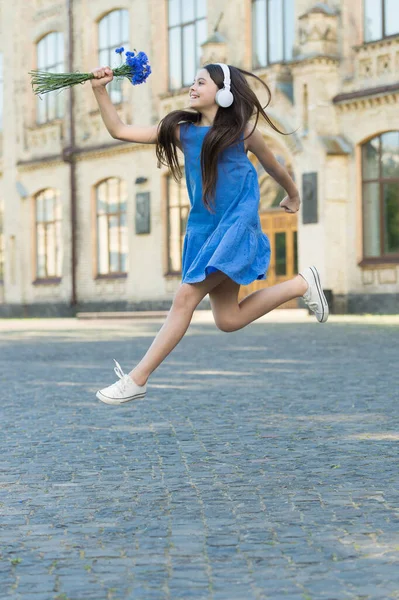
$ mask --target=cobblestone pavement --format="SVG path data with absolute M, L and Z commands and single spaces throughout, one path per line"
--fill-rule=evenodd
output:
M 210 323 L 193 322 L 182 341 L 150 378 L 146 399 L 116 407 L 98 402 L 93 392 L 115 381 L 113 357 L 127 373 L 144 354 L 162 323 L 157 321 L 124 322 L 32 321 L 0 323 L 1 404 L 0 479 L 0 598 L 28 600 L 178 600 L 244 600 L 399 599 L 398 388 L 399 322 L 333 319 L 322 325 L 311 318 L 294 323 L 256 322 L 234 333 L 223 333 Z

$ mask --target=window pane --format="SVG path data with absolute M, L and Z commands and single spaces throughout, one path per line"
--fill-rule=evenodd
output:
M 202 43 L 206 41 L 207 35 L 207 22 L 205 18 L 200 20 L 196 21 L 196 41 L 197 45 L 196 68 L 198 68 L 201 64 L 201 57 L 203 53 L 203 49 L 201 46 Z
M 286 232 L 280 232 L 275 234 L 275 271 L 276 275 L 286 275 L 287 268 L 286 259 Z
M 98 42 L 99 48 L 101 51 L 101 49 L 109 46 L 108 39 L 108 20 L 106 15 L 105 17 L 101 19 L 98 25 Z
M 399 253 L 399 181 L 383 185 L 384 193 L 384 224 L 385 228 L 384 243 L 384 251 L 386 254 L 391 253 Z
M 253 63 L 253 68 L 257 68 L 266 65 L 267 61 L 267 42 L 266 29 L 267 31 L 266 22 L 266 0 L 256 0 L 252 6 L 252 41 Z
M 39 223 L 36 230 L 37 234 L 36 236 L 37 252 L 37 277 L 46 277 L 46 261 L 45 238 L 45 226 Z
M 283 38 L 282 34 L 283 30 L 282 13 L 282 0 L 269 0 L 269 25 L 268 29 L 269 45 L 269 63 L 276 62 L 283 60 Z
M 376 137 L 371 140 L 363 145 L 362 152 L 362 166 L 363 178 L 364 180 L 371 179 L 375 179 L 379 177 L 379 159 L 380 137 Z
M 203 17 L 206 17 L 207 13 L 207 8 L 206 3 L 207 5 L 207 0 L 196 0 L 197 7 L 196 18 L 199 19 Z
M 125 52 L 127 51 L 126 44 L 129 40 L 130 39 L 129 24 L 129 11 L 125 9 L 124 9 L 120 11 L 121 13 L 121 43 L 123 43 L 125 48 Z
M 56 33 L 51 33 L 47 35 L 47 44 L 46 63 L 48 66 L 53 65 L 56 61 L 56 54 L 57 50 L 56 39 Z
M 48 221 L 53 221 L 55 217 L 54 214 L 54 199 L 53 195 L 52 197 L 47 196 L 45 202 L 45 219 L 48 223 Z
M 196 67 L 195 50 L 195 42 L 194 25 L 190 25 L 183 28 L 183 85 L 190 85 L 192 81 L 195 74 Z
M 103 215 L 98 218 L 98 227 L 97 236 L 98 244 L 97 248 L 98 262 L 98 274 L 106 274 L 109 272 L 108 261 L 108 227 L 107 216 Z
M 36 204 L 36 221 L 41 223 L 44 219 L 44 199 L 42 194 L 41 193 L 38 197 L 37 195 Z
M 126 213 L 122 213 L 119 220 L 120 226 L 120 246 L 119 250 L 120 262 L 120 268 L 121 272 L 127 272 L 127 264 L 128 248 L 127 225 L 127 220 Z
M 46 64 L 45 60 L 46 52 L 45 54 L 46 42 L 46 37 L 40 40 L 37 46 L 37 60 L 38 68 L 40 69 L 44 69 Z
M 294 0 L 284 0 L 284 60 L 291 60 L 293 56 L 293 51 L 295 31 L 294 4 Z
M 180 246 L 181 242 L 180 229 L 180 209 L 178 207 L 169 209 L 169 227 L 170 225 L 169 234 L 170 269 L 177 272 L 181 270 L 181 255 Z
M 363 222 L 364 256 L 366 257 L 375 257 L 380 256 L 380 218 L 379 195 L 379 184 L 375 182 L 376 183 L 367 183 L 363 185 Z
M 109 23 L 109 46 L 117 48 L 121 40 L 121 35 L 122 31 L 121 24 L 121 10 L 114 10 L 108 15 Z
M 63 64 L 64 62 L 64 45 L 63 34 L 58 32 L 57 37 L 57 62 Z M 63 70 L 59 71 L 57 72 L 63 72 L 61 71 Z
M 182 3 L 182 22 L 184 23 L 189 21 L 193 21 L 195 18 L 195 1 L 193 0 L 183 0 Z
M 109 225 L 110 247 L 110 272 L 119 272 L 119 220 L 117 216 L 109 216 Z
M 168 23 L 169 27 L 171 27 L 175 25 L 180 24 L 181 20 L 180 11 L 180 0 L 169 0 L 168 5 Z
M 114 214 L 119 211 L 119 180 L 115 178 L 110 178 L 108 181 L 108 212 Z
M 126 211 L 127 195 L 127 185 L 125 180 L 119 180 L 119 211 L 122 212 Z
M 55 223 L 56 233 L 57 247 L 56 266 L 56 275 L 60 277 L 62 276 L 62 236 L 61 221 L 59 221 Z
M 56 274 L 56 244 L 54 224 L 48 224 L 47 227 L 47 275 L 51 277 Z
M 180 26 L 170 30 L 169 33 L 169 63 L 170 85 L 170 89 L 178 89 L 182 86 L 181 83 L 181 30 Z
M 385 0 L 385 35 L 391 35 L 399 33 L 399 5 L 398 0 Z
M 381 146 L 382 178 L 388 178 L 399 177 L 399 131 L 393 131 L 384 134 L 381 136 L 382 148 Z
M 295 275 L 297 272 L 298 274 L 298 246 L 297 235 L 297 231 L 294 231 L 293 234 L 293 238 L 294 258 L 294 265 L 293 267 Z
M 377 40 L 382 38 L 382 0 L 364 0 L 364 35 L 365 41 Z

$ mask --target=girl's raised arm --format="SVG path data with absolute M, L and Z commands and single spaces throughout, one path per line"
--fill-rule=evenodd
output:
M 156 144 L 158 140 L 158 125 L 147 126 L 127 125 L 121 121 L 105 87 L 113 78 L 112 70 L 108 67 L 99 67 L 92 70 L 96 78 L 90 80 L 94 94 L 98 103 L 103 121 L 111 136 L 115 139 L 132 142 L 148 144 Z M 180 140 L 179 125 L 176 128 L 176 135 L 179 142 Z

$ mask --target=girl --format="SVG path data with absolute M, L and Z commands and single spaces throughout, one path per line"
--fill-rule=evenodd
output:
M 216 325 L 221 331 L 230 332 L 240 329 L 289 300 L 302 296 L 320 323 L 327 320 L 329 311 L 316 266 L 308 267 L 292 279 L 252 293 L 238 303 L 237 298 L 240 285 L 246 285 L 257 279 L 265 280 L 270 259 L 270 245 L 267 236 L 262 232 L 258 211 L 260 195 L 256 171 L 246 154 L 249 150 L 256 155 L 263 167 L 288 193 L 279 205 L 287 212 L 296 213 L 300 206 L 300 198 L 294 182 L 267 147 L 256 125 L 260 112 L 271 127 L 280 133 L 268 117 L 244 75 L 253 76 L 265 86 L 270 100 L 270 89 L 260 78 L 239 68 L 215 62 L 199 69 L 189 91 L 189 110 L 174 110 L 164 117 L 158 125 L 147 127 L 125 125 L 121 121 L 104 87 L 114 78 L 110 67 L 100 67 L 92 71 L 96 77 L 91 82 L 105 125 L 113 138 L 134 142 L 156 144 L 157 163 L 168 166 L 176 182 L 182 177 L 178 162 L 177 147 L 184 153 L 186 182 L 191 206 L 187 222 L 182 255 L 182 282 L 176 293 L 166 320 L 144 357 L 129 374 L 125 374 L 116 360 L 114 370 L 119 379 L 113 384 L 96 392 L 97 399 L 109 404 L 120 404 L 146 396 L 147 379 L 181 340 L 189 326 L 194 310 L 208 293 Z M 257 118 L 253 127 L 248 123 L 255 113 Z

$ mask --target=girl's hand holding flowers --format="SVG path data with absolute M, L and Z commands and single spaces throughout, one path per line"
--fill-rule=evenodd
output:
M 112 81 L 114 77 L 111 67 L 105 66 L 107 67 L 97 67 L 90 72 L 94 74 L 94 78 L 90 80 L 92 88 L 105 87 L 108 83 Z

